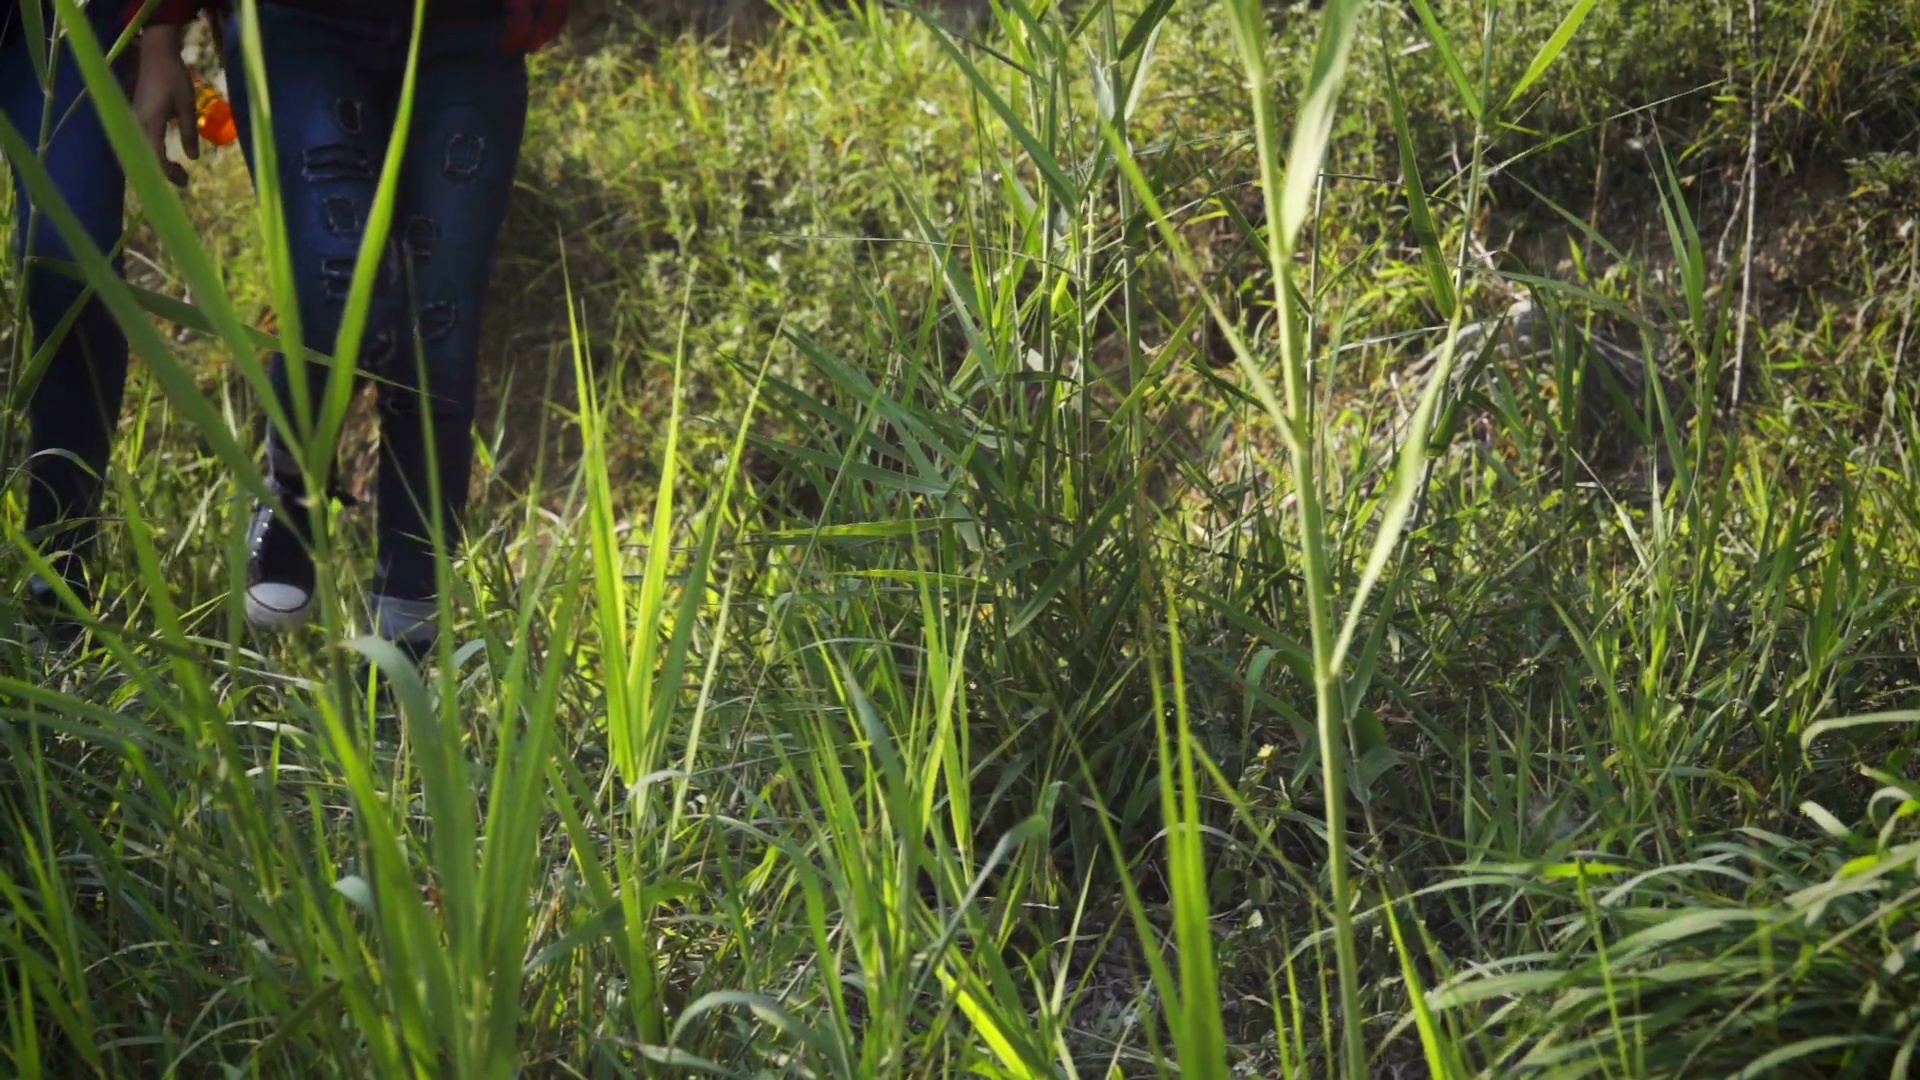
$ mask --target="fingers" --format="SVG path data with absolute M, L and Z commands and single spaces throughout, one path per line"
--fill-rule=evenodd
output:
M 198 157 L 198 135 L 195 120 L 194 96 L 191 76 L 180 59 L 179 27 L 163 24 L 146 26 L 139 39 L 138 67 L 132 102 L 137 120 L 168 180 L 178 186 L 186 186 L 187 175 L 183 167 L 168 158 L 166 136 L 168 123 L 178 121 L 182 147 L 190 158 Z
M 139 111 L 136 116 L 142 132 L 154 153 L 163 160 L 166 156 L 165 131 L 166 121 L 162 118 Z
M 167 121 L 165 117 L 150 110 L 136 110 L 139 124 L 157 160 L 161 163 L 163 171 L 169 180 L 178 186 L 184 186 L 184 170 L 168 158 L 166 143 L 166 133 Z
M 173 90 L 171 103 L 184 152 L 190 160 L 198 160 L 200 151 L 194 88 L 183 70 L 181 78 Z
M 167 179 L 176 186 L 184 188 L 188 182 L 188 175 L 183 167 L 168 156 L 166 135 L 169 119 L 166 113 L 155 110 L 144 110 L 138 117 L 140 125 Z M 190 123 L 186 130 L 191 130 Z
M 135 113 L 137 122 L 141 130 L 168 180 L 176 186 L 185 187 L 188 179 L 184 168 L 169 158 L 166 135 L 170 117 L 168 111 L 152 107 L 144 102 L 136 101 Z

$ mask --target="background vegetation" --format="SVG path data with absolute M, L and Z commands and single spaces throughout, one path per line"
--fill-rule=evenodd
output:
M 10 501 L 0 565 L 0 1055 L 17 1076 L 764 1076 L 1899 1076 L 1920 1039 L 1914 702 L 1920 491 L 1911 335 L 1920 244 L 1920 6 L 1909 0 L 1617 0 L 1611 3 L 1008 3 L 953 35 L 902 9 L 785 9 L 748 39 L 674 37 L 623 5 L 588 6 L 563 44 L 535 60 L 537 94 L 489 328 L 490 401 L 469 553 L 447 570 L 454 631 L 418 676 L 356 634 L 368 523 L 343 508 L 326 556 L 338 579 L 322 626 L 291 642 L 249 635 L 236 603 L 262 342 L 283 304 L 238 154 L 213 154 L 178 198 L 131 152 L 130 290 L 98 277 L 145 361 L 112 475 L 102 608 L 78 648 L 36 652 L 21 595 L 33 562 Z M 341 450 L 364 483 L 370 435 L 356 410 Z M 7 322 L 11 401 L 27 341 Z

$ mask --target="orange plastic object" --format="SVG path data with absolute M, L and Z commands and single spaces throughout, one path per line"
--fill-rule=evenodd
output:
M 237 140 L 237 129 L 230 104 L 214 87 L 203 83 L 196 88 L 197 129 L 201 137 L 216 146 L 226 146 Z

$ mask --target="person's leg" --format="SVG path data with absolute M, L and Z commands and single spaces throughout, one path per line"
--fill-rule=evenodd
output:
M 437 487 L 439 516 L 450 545 L 457 542 L 471 479 L 481 320 L 497 243 L 510 198 L 528 102 L 525 60 L 499 51 L 499 25 L 475 23 L 431 27 L 423 51 L 395 226 L 410 287 L 412 334 L 393 365 L 403 384 L 382 387 L 379 495 L 379 568 L 374 585 L 376 629 L 390 638 L 422 644 L 431 637 L 432 598 L 436 595 L 433 496 Z
M 389 135 L 400 79 L 389 63 L 390 43 L 365 24 L 264 4 L 258 10 L 289 256 L 304 344 L 325 354 L 333 351 Z M 304 487 L 297 454 L 276 429 L 266 439 L 270 479 L 288 513 L 264 506 L 256 512 L 247 611 L 254 624 L 278 630 L 298 626 L 308 617 L 316 579 L 311 554 L 313 501 Z M 400 346 L 397 259 L 383 261 L 360 357 L 364 370 L 383 371 Z M 281 406 L 296 423 L 316 417 L 334 371 L 323 364 L 297 364 L 275 355 L 270 371 Z M 226 37 L 231 102 L 250 169 L 258 161 L 239 30 L 230 23 Z M 304 371 L 308 406 L 303 414 L 295 392 L 295 379 Z
M 25 261 L 26 305 L 36 351 L 47 341 L 57 341 L 44 373 L 29 402 L 30 448 L 26 526 L 63 577 L 76 589 L 84 589 L 83 559 L 93 545 L 96 514 L 124 392 L 129 350 L 124 336 L 104 304 L 88 296 L 84 284 L 54 269 L 35 267 L 33 260 L 76 261 L 68 243 L 48 216 L 36 211 L 19 170 L 14 170 L 14 258 Z M 46 147 L 40 161 L 95 246 L 111 252 L 122 232 L 125 179 L 71 55 L 63 48 L 52 59 L 52 101 L 38 81 L 28 50 L 47 46 L 16 29 L 0 53 L 0 107 L 22 136 Z M 95 35 L 110 43 L 119 28 L 102 3 L 92 19 Z

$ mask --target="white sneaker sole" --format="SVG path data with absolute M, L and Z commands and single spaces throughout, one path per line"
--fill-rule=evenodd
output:
M 375 634 L 383 639 L 404 647 L 419 650 L 428 650 L 437 642 L 439 609 L 436 601 L 403 599 L 376 595 L 370 598 L 370 619 Z
M 278 583 L 262 583 L 249 587 L 246 594 L 245 613 L 250 625 L 257 629 L 275 632 L 288 632 L 304 627 L 311 618 L 313 598 L 311 593 L 290 585 Z

